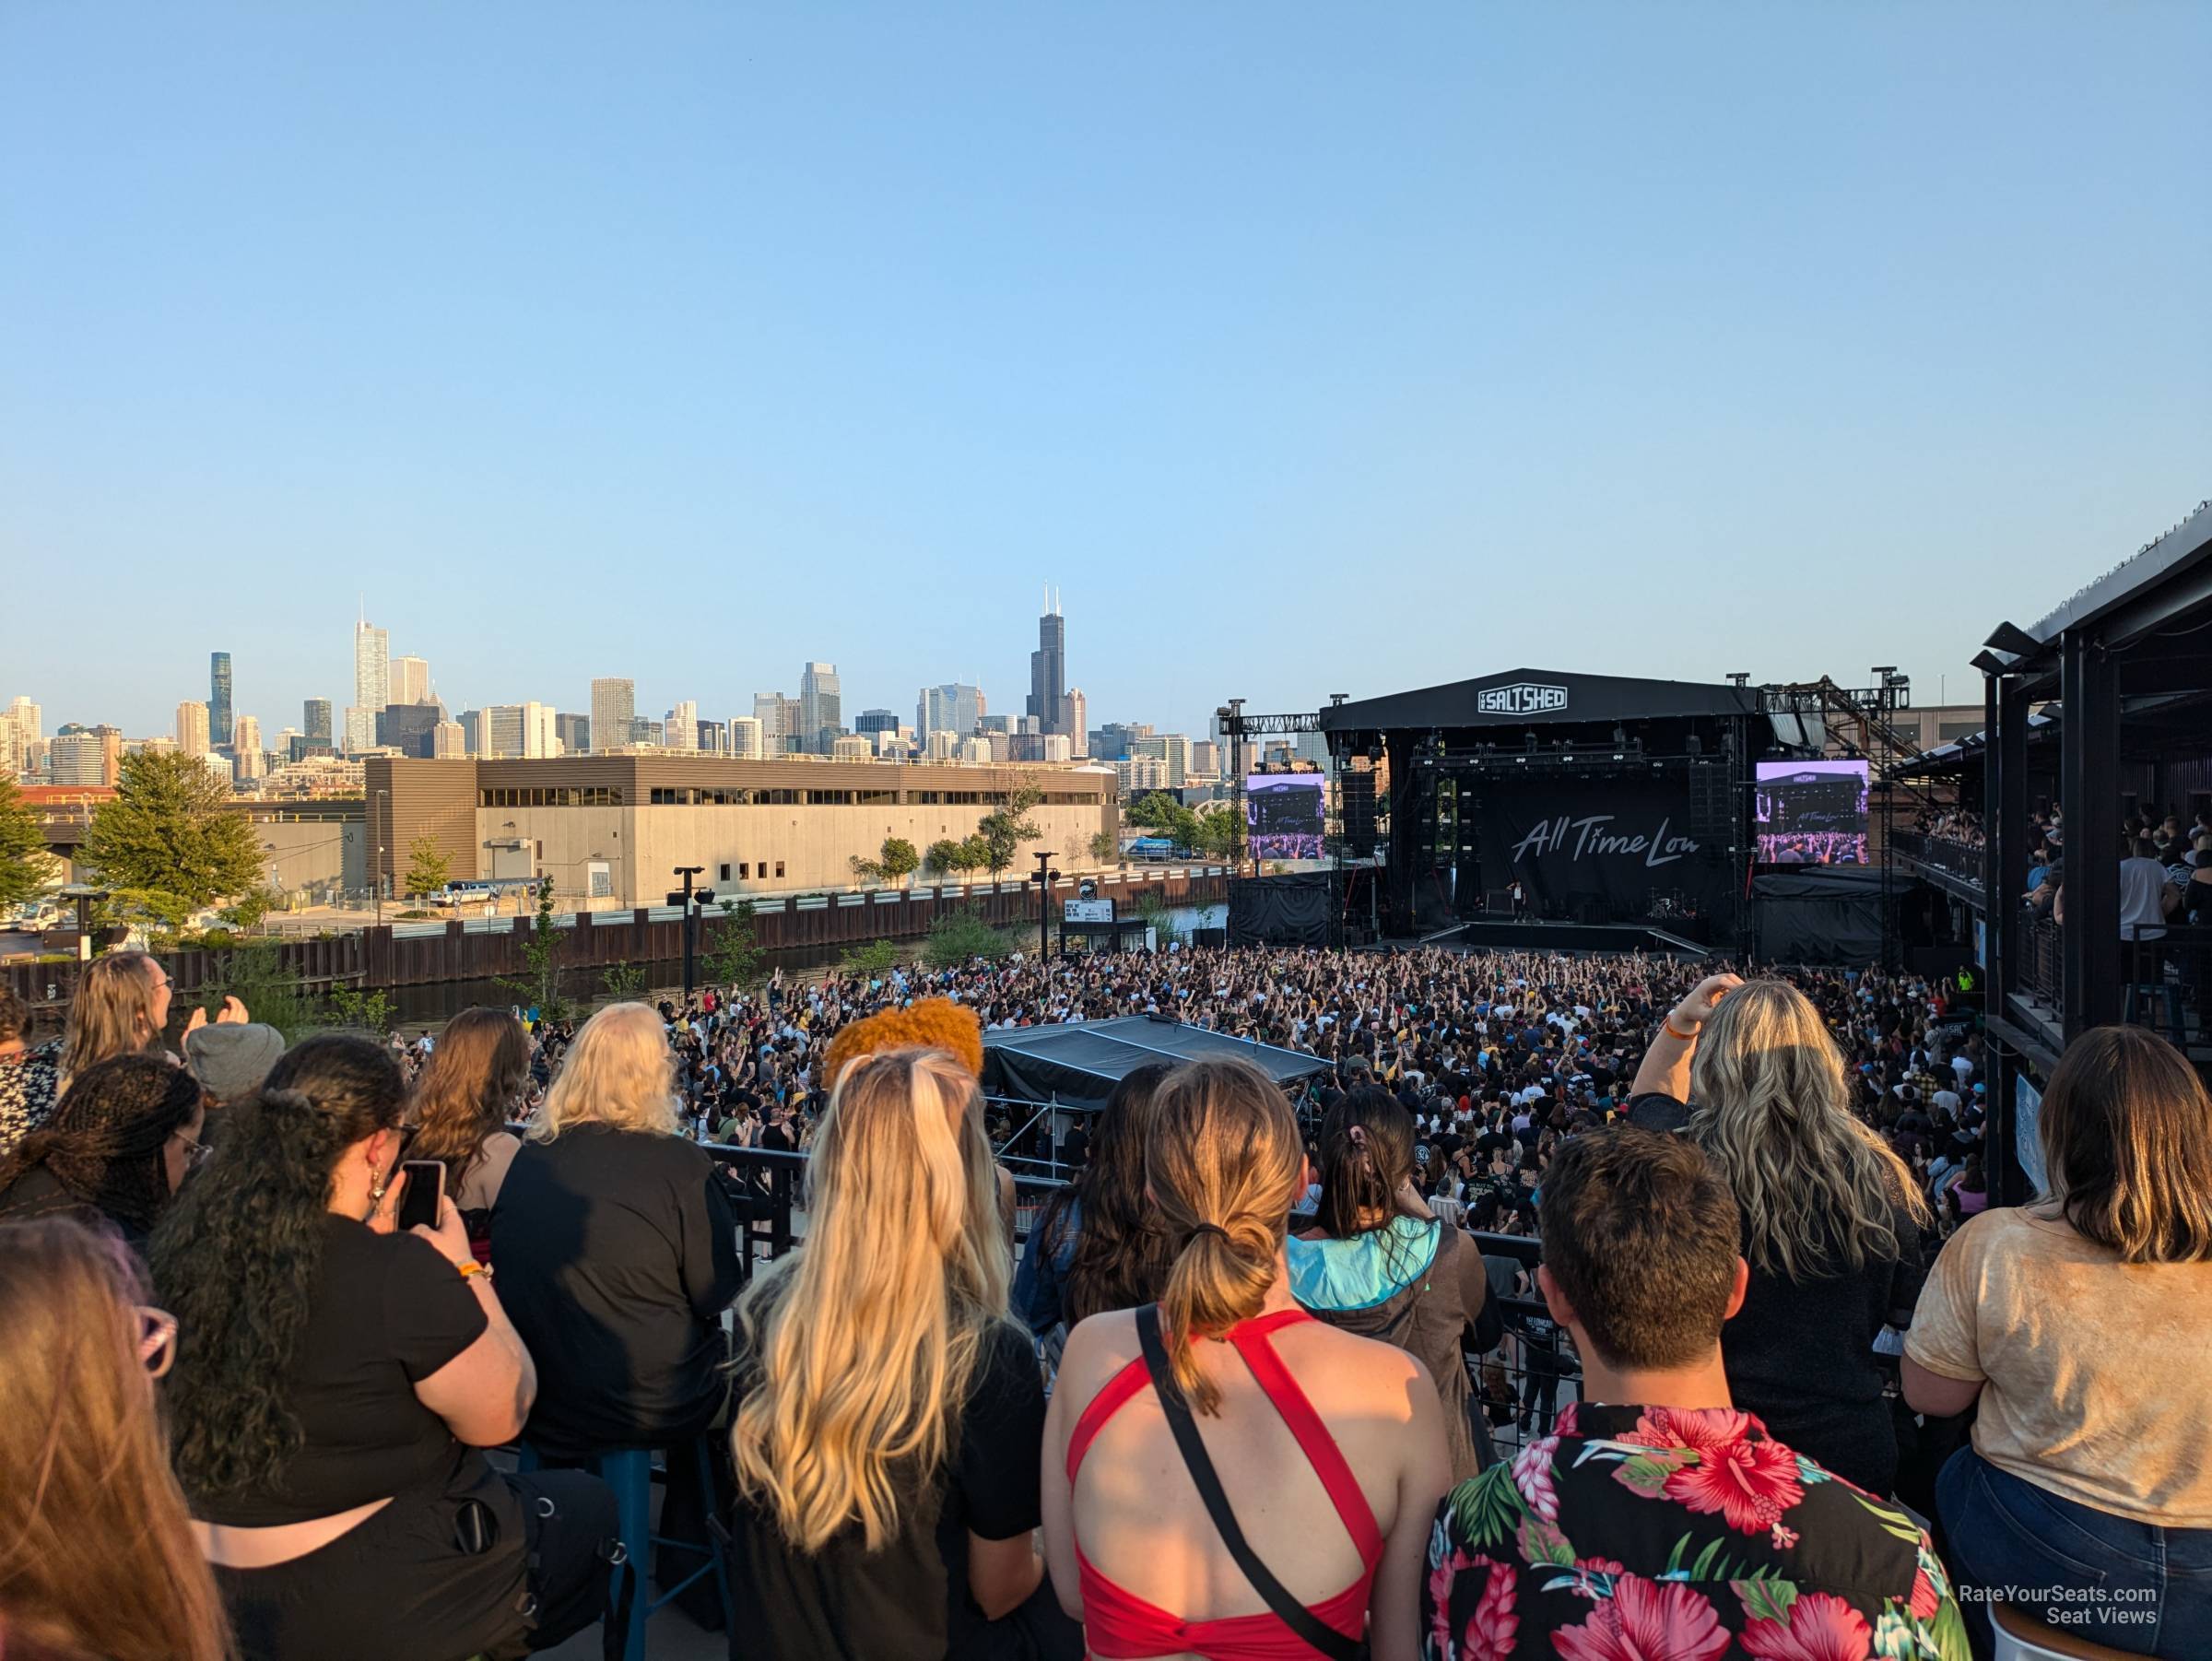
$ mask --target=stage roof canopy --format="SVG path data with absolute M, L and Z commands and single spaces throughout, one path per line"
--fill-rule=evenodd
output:
M 1347 702 L 1320 712 L 1324 732 L 1465 727 L 1521 727 L 1547 723 L 1624 722 L 1666 718 L 1745 716 L 1759 713 L 1760 693 L 1753 687 L 1634 678 L 1522 668 L 1443 685 Z
M 1055 1099 L 1064 1107 L 1094 1111 L 1103 1106 L 1115 1083 L 1148 1062 L 1176 1063 L 1204 1057 L 1235 1056 L 1253 1063 L 1280 1084 L 1328 1070 L 1320 1057 L 1143 1015 L 1099 1020 L 985 1031 L 982 1083 L 987 1095 L 1041 1103 Z

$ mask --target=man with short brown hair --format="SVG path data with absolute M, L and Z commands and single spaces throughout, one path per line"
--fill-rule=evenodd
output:
M 1769 1436 L 1756 1418 L 1733 1408 L 1720 1355 L 1721 1326 L 1742 1304 L 1747 1280 L 1735 1201 L 1704 1153 L 1686 1137 L 1623 1126 L 1577 1137 L 1563 1144 L 1545 1175 L 1539 1208 L 1544 1254 L 1536 1282 L 1554 1319 L 1570 1332 L 1583 1365 L 1583 1399 L 1566 1408 L 1556 1431 L 1452 1491 L 1441 1505 L 1423 1600 L 1431 1656 L 1503 1661 L 1594 1661 L 1633 1654 L 1688 1657 L 1905 1655 L 1967 1661 L 1970 1647 L 1947 1577 L 1925 1536 L 1902 1511 L 1866 1495 Z

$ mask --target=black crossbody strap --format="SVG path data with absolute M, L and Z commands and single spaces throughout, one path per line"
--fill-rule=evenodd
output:
M 1359 1661 L 1367 1653 L 1366 1645 L 1321 1621 L 1284 1587 L 1254 1553 L 1242 1534 L 1171 1369 L 1162 1338 L 1157 1305 L 1145 1305 L 1135 1312 L 1136 1326 L 1147 1371 L 1187 1469 L 1231 1558 L 1274 1613 L 1301 1640 L 1331 1661 Z

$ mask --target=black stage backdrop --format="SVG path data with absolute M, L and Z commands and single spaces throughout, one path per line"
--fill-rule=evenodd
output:
M 1776 963 L 1862 966 L 1880 960 L 1882 943 L 1883 876 L 1879 869 L 1862 866 L 1806 866 L 1754 877 L 1751 887 L 1759 960 Z
M 1655 895 L 1677 896 L 1703 918 L 1724 913 L 1733 900 L 1726 847 L 1720 841 L 1692 835 L 1690 796 L 1686 781 L 1627 776 L 1601 779 L 1533 777 L 1503 783 L 1486 779 L 1477 800 L 1476 818 L 1484 887 L 1496 891 L 1518 877 L 1533 914 L 1604 922 L 1644 918 Z
M 1292 873 L 1257 878 L 1241 878 L 1231 882 L 1227 939 L 1230 945 L 1327 946 L 1336 943 L 1337 904 L 1328 872 Z

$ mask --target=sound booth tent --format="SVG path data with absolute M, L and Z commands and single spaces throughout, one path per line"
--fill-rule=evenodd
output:
M 1095 1020 L 985 1031 L 982 1086 L 987 1096 L 1091 1113 L 1101 1108 L 1119 1080 L 1144 1065 L 1233 1056 L 1254 1064 L 1280 1085 L 1325 1072 L 1329 1066 L 1315 1055 L 1241 1039 L 1147 1014 Z

